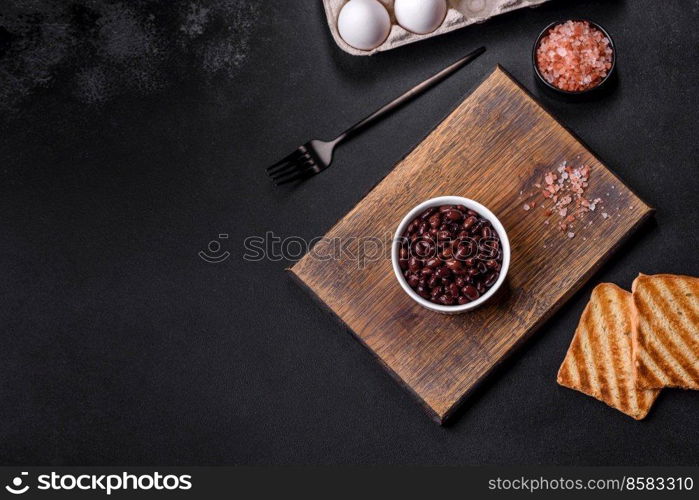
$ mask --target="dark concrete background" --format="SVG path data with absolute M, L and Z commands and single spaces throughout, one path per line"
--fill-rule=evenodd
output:
M 638 272 L 699 274 L 697 101 L 699 1 L 555 1 L 536 9 L 525 9 L 440 37 L 365 59 L 340 52 L 329 35 L 320 1 L 215 1 L 196 4 L 162 1 L 3 2 L 0 14 L 0 464 L 259 464 L 263 463 L 556 464 L 698 464 L 698 393 L 665 390 L 646 421 L 636 422 L 590 398 L 556 385 L 555 376 L 593 284 L 608 280 L 628 288 Z M 607 27 L 618 45 L 619 86 L 613 94 L 594 102 L 567 104 L 541 95 L 541 102 L 583 139 L 639 195 L 658 210 L 656 215 L 578 294 L 471 397 L 449 427 L 437 427 L 356 341 L 283 273 L 289 262 L 243 262 L 243 237 L 267 232 L 311 238 L 324 233 L 499 62 L 535 94 L 529 49 L 540 29 L 554 19 L 588 17 Z M 466 69 L 341 149 L 331 170 L 294 189 L 274 189 L 261 169 L 308 138 L 330 136 L 480 44 L 489 51 Z M 204 263 L 196 254 L 221 233 L 230 234 L 221 244 L 232 256 L 219 265 Z

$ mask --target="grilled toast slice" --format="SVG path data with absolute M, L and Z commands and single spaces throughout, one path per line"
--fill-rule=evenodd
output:
M 631 320 L 633 305 L 632 294 L 611 283 L 602 283 L 593 290 L 590 300 L 583 313 L 565 358 L 558 372 L 557 380 L 560 385 L 577 390 L 597 399 L 637 420 L 643 419 L 648 413 L 659 392 L 658 390 L 637 390 L 633 374 L 632 353 L 632 327 Z
M 686 276 L 663 274 L 649 276 L 641 274 L 637 277 L 632 286 L 635 311 L 633 318 L 634 346 L 633 354 L 636 383 L 638 388 L 678 387 L 688 389 L 699 389 L 699 278 Z

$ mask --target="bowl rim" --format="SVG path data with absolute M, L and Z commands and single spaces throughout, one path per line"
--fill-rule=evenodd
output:
M 444 313 L 461 313 L 478 307 L 490 299 L 497 291 L 505 280 L 509 269 L 511 254 L 510 243 L 505 228 L 495 214 L 482 204 L 472 199 L 459 196 L 446 195 L 428 199 L 419 204 L 409 211 L 402 219 L 397 228 L 392 242 L 391 259 L 394 273 L 401 287 L 415 302 L 428 309 Z M 474 210 L 490 222 L 500 238 L 503 255 L 502 267 L 497 280 L 487 292 L 476 300 L 466 304 L 456 305 L 439 305 L 419 296 L 408 284 L 399 265 L 398 253 L 400 245 L 400 240 L 410 222 L 428 207 L 443 205 L 463 205 L 470 209 Z
M 608 81 L 616 69 L 617 49 L 613 39 L 605 28 L 598 23 L 589 19 L 577 18 L 572 19 L 558 20 L 550 23 L 540 32 L 535 41 L 532 50 L 532 63 L 535 74 L 538 80 L 548 88 L 564 95 L 573 96 L 578 96 L 587 94 L 600 88 Z M 605 35 L 610 42 L 612 50 L 612 65 L 607 74 L 598 84 L 591 88 L 580 91 L 570 91 L 559 88 L 547 81 L 538 68 L 536 53 L 542 39 L 553 27 L 569 21 L 578 22 L 586 22 L 598 29 Z

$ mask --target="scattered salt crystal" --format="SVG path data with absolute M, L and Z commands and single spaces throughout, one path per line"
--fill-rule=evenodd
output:
M 567 235 L 570 239 L 574 238 L 575 234 L 576 233 L 570 232 L 569 231 Z
M 558 174 L 551 172 L 544 173 L 544 183 L 533 183 L 534 188 L 540 189 L 543 200 L 539 202 L 539 206 L 543 209 L 545 216 L 549 217 L 555 213 L 562 219 L 555 223 L 563 234 L 574 234 L 573 229 L 574 224 L 586 214 L 595 211 L 597 207 L 604 208 L 601 204 L 602 199 L 598 197 L 592 200 L 586 199 L 584 195 L 591 169 L 589 165 L 582 165 L 576 168 L 563 160 L 555 170 Z M 536 191 L 525 195 L 529 201 L 522 206 L 525 211 L 529 211 L 537 206 Z M 550 225 L 549 220 L 544 220 L 544 225 Z M 588 226 L 592 226 L 593 221 L 586 221 Z M 610 215 L 606 213 L 605 220 Z
M 602 216 L 605 220 L 606 219 L 609 217 L 608 213 L 604 212 L 603 211 Z

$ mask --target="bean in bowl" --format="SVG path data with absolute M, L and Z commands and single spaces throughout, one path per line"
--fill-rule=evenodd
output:
M 502 254 L 500 237 L 489 221 L 475 211 L 460 205 L 442 205 L 428 208 L 410 222 L 400 240 L 399 265 L 406 282 L 420 297 L 440 305 L 462 305 L 476 300 L 488 291 L 498 280 L 502 266 Z

